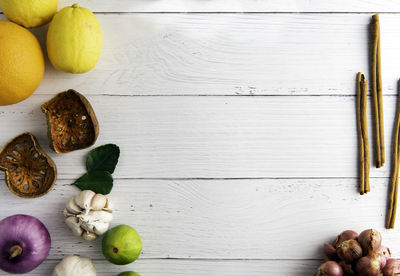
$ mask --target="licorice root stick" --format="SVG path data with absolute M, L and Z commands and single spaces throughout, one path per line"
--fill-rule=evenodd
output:
M 359 73 L 357 75 L 357 124 L 359 136 L 359 142 L 360 164 L 360 194 L 366 193 L 370 191 L 369 176 L 369 169 L 370 163 L 369 158 L 369 143 L 368 139 L 367 118 L 366 110 L 367 102 L 367 83 L 363 74 Z
M 376 141 L 375 145 L 376 161 L 376 167 L 379 168 L 383 166 L 385 162 L 384 130 L 383 108 L 382 91 L 381 63 L 380 34 L 380 28 L 379 15 L 375 14 L 372 18 L 371 26 L 371 41 L 372 45 L 371 50 L 371 91 L 373 99 L 373 103 L 375 120 L 375 131 Z
M 367 81 L 365 81 L 365 78 L 363 74 L 361 77 L 361 122 L 363 139 L 364 151 L 364 172 L 365 174 L 364 179 L 364 183 L 365 193 L 370 192 L 370 183 L 369 179 L 370 165 L 369 142 L 368 132 L 367 119 L 367 92 L 368 88 Z
M 396 119 L 394 131 L 393 150 L 393 165 L 391 178 L 390 182 L 388 204 L 388 208 L 386 218 L 386 229 L 394 228 L 396 216 L 397 206 L 398 187 L 399 169 L 399 146 L 400 142 L 399 138 L 400 122 L 400 80 L 398 86 L 398 101 L 397 106 Z
M 365 169 L 364 160 L 365 155 L 364 152 L 364 141 L 362 133 L 362 128 L 361 103 L 362 99 L 361 94 L 361 75 L 360 71 L 357 75 L 357 124 L 359 140 L 359 154 L 360 164 L 359 168 L 360 176 L 360 193 L 362 196 L 365 192 L 365 172 L 364 167 Z

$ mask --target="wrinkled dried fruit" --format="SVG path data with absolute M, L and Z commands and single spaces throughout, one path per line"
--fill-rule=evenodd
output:
M 94 144 L 98 136 L 99 130 L 98 122 L 92 107 L 86 98 L 82 95 L 74 90 L 70 89 L 70 90 L 60 93 L 50 100 L 42 105 L 42 111 L 47 115 L 48 129 L 48 134 L 51 141 L 50 147 L 57 153 L 65 153 L 89 147 Z
M 7 143 L 0 152 L 0 168 L 6 172 L 6 182 L 11 192 L 21 197 L 28 198 L 33 198 L 42 196 L 51 190 L 56 180 L 57 173 L 55 164 L 49 156 L 42 150 L 34 136 L 29 133 L 23 133 Z

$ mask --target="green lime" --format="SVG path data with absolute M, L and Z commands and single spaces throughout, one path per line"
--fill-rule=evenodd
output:
M 141 275 L 137 273 L 132 271 L 126 271 L 128 272 L 123 272 L 117 275 L 118 276 L 139 276 Z
M 131 263 L 136 260 L 139 256 L 141 252 L 142 248 L 142 243 L 139 235 L 134 229 L 129 226 L 125 225 L 119 225 L 109 230 L 105 235 L 102 241 L 102 250 L 103 254 L 107 260 L 114 264 L 119 265 L 125 265 Z

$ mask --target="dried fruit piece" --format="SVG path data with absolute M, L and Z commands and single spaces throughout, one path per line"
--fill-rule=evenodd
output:
M 42 150 L 35 137 L 30 133 L 23 133 L 7 143 L 0 152 L 0 168 L 6 172 L 6 182 L 11 192 L 21 197 L 28 198 L 33 198 L 42 196 L 51 190 L 56 180 L 57 173 L 55 164 L 49 156 Z
M 47 115 L 48 129 L 48 134 L 51 141 L 50 147 L 57 153 L 65 153 L 89 147 L 94 144 L 98 136 L 99 130 L 98 122 L 92 107 L 86 98 L 75 90 L 70 89 L 70 90 L 60 93 L 50 100 L 42 105 L 42 111 Z

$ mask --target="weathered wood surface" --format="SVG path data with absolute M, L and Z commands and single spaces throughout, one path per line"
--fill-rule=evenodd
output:
M 383 231 L 388 179 L 371 179 L 372 192 L 365 196 L 360 196 L 357 191 L 358 179 L 302 179 L 226 180 L 148 180 L 116 179 L 113 191 L 109 196 L 115 205 L 114 218 L 112 225 L 127 224 L 135 228 L 142 237 L 144 245 L 142 259 L 166 258 L 199 259 L 322 259 L 322 244 L 327 241 L 332 241 L 339 232 L 349 228 L 359 231 L 371 227 L 382 230 L 385 244 L 390 246 L 394 256 L 400 256 L 399 230 L 391 231 Z M 21 199 L 8 192 L 4 184 L 0 186 L 1 201 L 4 208 L 0 210 L 0 217 L 18 213 L 25 213 L 37 216 L 47 225 L 54 241 L 49 259 L 58 259 L 69 254 L 79 254 L 89 256 L 97 260 L 102 259 L 101 241 L 86 243 L 74 237 L 65 224 L 62 212 L 68 199 L 78 193 L 77 188 L 70 186 L 71 180 L 57 181 L 55 189 L 43 198 L 30 200 Z
M 400 8 L 397 1 L 393 0 L 374 1 L 362 0 L 352 0 L 348 1 L 344 0 L 322 1 L 316 0 L 269 0 L 265 1 L 255 0 L 214 0 L 210 1 L 194 0 L 94 0 L 81 1 L 81 6 L 86 6 L 95 11 L 100 12 L 196 12 L 379 12 L 400 12 Z M 72 4 L 76 2 L 72 0 L 60 0 L 60 7 Z
M 108 264 L 103 260 L 94 262 L 98 276 L 105 276 L 116 275 L 121 272 L 131 270 L 136 271 L 142 275 L 149 276 L 163 276 L 167 274 L 173 275 L 184 276 L 237 276 L 248 275 L 257 276 L 274 275 L 297 276 L 308 276 L 313 274 L 318 266 L 319 262 L 310 260 L 218 260 L 145 260 L 141 259 L 131 265 L 121 267 Z M 52 260 L 46 262 L 34 271 L 25 275 L 34 276 L 50 275 L 57 262 Z
M 302 1 L 287 0 L 281 1 L 119 0 L 90 0 L 80 3 L 96 12 L 104 32 L 104 48 L 100 61 L 93 71 L 83 75 L 71 75 L 55 71 L 47 61 L 45 78 L 35 95 L 18 105 L 0 108 L 0 146 L 23 131 L 31 131 L 58 165 L 59 178 L 53 191 L 44 197 L 33 200 L 20 199 L 7 191 L 6 185 L 0 185 L 0 218 L 17 213 L 27 213 L 39 217 L 48 226 L 53 238 L 53 246 L 48 260 L 30 275 L 49 275 L 54 266 L 64 255 L 77 254 L 93 258 L 99 275 L 113 275 L 129 269 L 136 270 L 146 276 L 174 275 L 311 275 L 322 258 L 321 245 L 341 231 L 352 228 L 358 231 L 372 227 L 382 230 L 385 244 L 390 246 L 394 256 L 400 257 L 399 230 L 383 231 L 390 164 L 392 132 L 396 100 L 396 82 L 399 77 L 400 53 L 398 49 L 400 34 L 400 19 L 398 14 L 382 14 L 382 54 L 387 162 L 384 169 L 371 169 L 372 192 L 365 196 L 358 195 L 357 144 L 355 113 L 355 77 L 358 70 L 368 75 L 368 23 L 372 12 L 400 12 L 400 7 L 396 1 Z M 69 185 L 84 172 L 84 159 L 88 150 L 57 156 L 47 147 L 46 120 L 38 107 L 56 93 L 72 87 L 88 96 L 99 118 L 101 130 L 97 145 L 116 142 L 122 149 L 121 159 L 115 174 L 115 188 L 110 196 L 116 204 L 114 224 L 131 224 L 142 236 L 144 244 L 143 253 L 139 261 L 127 267 L 109 265 L 102 257 L 99 240 L 89 245 L 73 237 L 63 222 L 62 210 L 66 200 L 78 191 Z M 33 31 L 44 46 L 46 31 L 44 27 Z M 73 1 L 60 1 L 61 7 Z M 235 12 L 258 12 L 249 14 Z
M 86 94 L 129 95 L 337 95 L 355 95 L 354 85 L 356 73 L 360 71 L 368 75 L 368 26 L 370 14 L 97 14 L 104 32 L 104 49 L 97 67 L 91 72 L 81 75 L 74 75 L 58 72 L 48 63 L 44 80 L 36 93 L 41 94 L 52 94 L 70 88 L 74 88 Z M 395 14 L 381 15 L 382 35 L 382 65 L 384 94 L 396 95 L 396 82 L 399 76 L 400 53 L 398 49 L 400 33 L 400 17 Z M 46 32 L 45 28 L 35 30 L 44 46 Z

